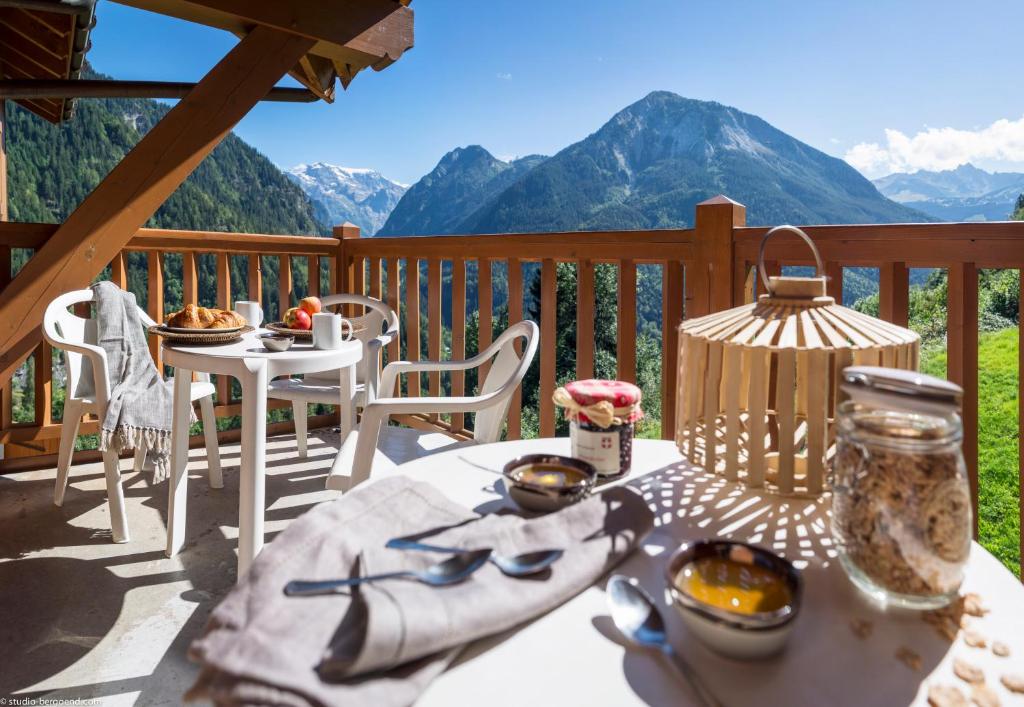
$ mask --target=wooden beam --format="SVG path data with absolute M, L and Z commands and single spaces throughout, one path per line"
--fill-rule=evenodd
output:
M 0 80 L 0 98 L 15 99 L 115 98 L 143 98 L 158 99 L 162 98 L 183 99 L 197 84 L 185 82 L 52 79 L 54 80 Z M 304 88 L 273 87 L 260 101 L 310 103 L 320 99 L 317 95 Z
M 395 0 L 290 0 L 284 3 L 277 0 L 193 0 L 170 3 L 160 0 L 117 0 L 119 3 L 233 31 L 255 25 L 303 36 L 317 43 L 316 54 L 331 57 L 340 50 L 358 51 L 378 60 L 396 60 L 412 45 L 413 11 Z M 298 67 L 301 56 L 292 63 Z
M 60 293 L 85 287 L 116 254 L 236 124 L 312 45 L 312 40 L 257 27 L 202 79 L 193 91 L 166 114 L 90 194 L 20 272 L 12 284 L 0 296 L 0 383 L 7 379 L 18 365 L 13 353 L 30 333 L 38 330 L 45 306 Z
M 8 201 L 7 170 L 7 158 L 6 135 L 7 131 L 6 112 L 6 101 L 0 99 L 0 222 L 9 220 Z

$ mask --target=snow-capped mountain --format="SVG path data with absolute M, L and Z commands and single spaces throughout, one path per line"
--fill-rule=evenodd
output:
M 301 164 L 286 170 L 286 174 L 300 186 L 314 204 L 317 217 L 328 226 L 339 225 L 347 221 L 359 226 L 367 237 L 376 234 L 408 187 L 388 179 L 372 169 L 343 167 L 322 162 L 316 162 L 311 164 Z
M 1006 220 L 1013 211 L 1017 198 L 1024 190 L 1024 173 L 1001 172 L 991 173 L 967 163 L 954 169 L 937 172 L 922 170 L 909 174 L 897 173 L 873 181 L 881 193 L 893 200 L 946 221 L 969 221 Z

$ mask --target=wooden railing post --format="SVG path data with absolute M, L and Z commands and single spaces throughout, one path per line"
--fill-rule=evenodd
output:
M 695 246 L 696 254 L 695 267 L 688 269 L 686 276 L 692 283 L 692 295 L 691 310 L 685 314 L 689 318 L 727 309 L 733 305 L 733 228 L 745 226 L 745 207 L 720 194 L 697 205 L 695 223 Z
M 879 311 L 880 318 L 903 327 L 907 327 L 909 312 L 909 269 L 904 262 L 888 262 L 881 265 L 880 272 Z
M 360 238 L 360 228 L 352 223 L 347 222 L 341 225 L 332 228 L 333 236 L 339 240 L 332 278 L 332 294 L 345 293 L 355 293 L 355 279 L 353 261 L 350 255 L 346 253 L 345 240 Z M 352 315 L 351 311 L 341 313 Z

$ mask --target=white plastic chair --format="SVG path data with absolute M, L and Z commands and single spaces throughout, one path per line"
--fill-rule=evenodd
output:
M 387 364 L 381 376 L 380 390 L 392 392 L 399 375 L 409 373 L 468 370 L 478 368 L 488 361 L 493 361 L 477 396 L 439 397 L 378 398 L 364 407 L 358 431 L 348 434 L 327 480 L 327 489 L 346 491 L 369 478 L 377 457 L 378 445 L 387 446 L 390 434 L 402 435 L 405 430 L 386 426 L 391 414 L 474 413 L 473 443 L 482 444 L 498 441 L 514 392 L 521 383 L 536 353 L 539 336 L 538 326 L 533 321 L 522 321 L 508 328 L 486 349 L 478 355 L 464 361 L 400 361 Z M 516 339 L 525 339 L 521 355 L 515 350 Z M 351 470 L 350 477 L 341 473 L 347 469 Z
M 61 506 L 63 502 L 76 438 L 82 417 L 90 412 L 102 420 L 105 416 L 111 384 L 108 373 L 106 353 L 97 343 L 97 320 L 80 317 L 68 311 L 70 306 L 94 301 L 94 294 L 90 288 L 67 293 L 58 297 L 50 303 L 44 313 L 43 336 L 52 346 L 65 352 L 66 392 L 54 495 L 54 505 Z M 200 374 L 201 380 L 191 385 L 191 399 L 200 401 L 209 472 L 210 484 L 215 489 L 223 486 L 213 402 L 214 388 L 206 374 Z M 120 480 L 119 456 L 109 449 L 103 455 L 114 542 L 127 542 L 129 538 L 123 493 Z M 135 452 L 133 467 L 136 472 L 142 470 L 147 450 L 140 447 Z M 144 325 L 151 326 L 156 323 L 140 307 L 139 314 Z
M 381 354 L 383 347 L 396 338 L 399 330 L 398 316 L 388 305 L 376 299 L 354 294 L 339 294 L 322 297 L 321 302 L 325 309 L 330 306 L 348 304 L 365 306 L 365 313 L 358 317 L 347 317 L 359 330 L 353 336 L 364 343 L 364 356 L 356 368 L 356 405 L 362 407 L 376 398 L 379 389 Z M 338 405 L 340 398 L 339 372 L 335 370 L 306 374 L 302 379 L 292 378 L 283 378 L 270 382 L 267 397 L 292 401 L 292 404 L 298 452 L 301 458 L 307 456 L 307 404 L 317 404 Z

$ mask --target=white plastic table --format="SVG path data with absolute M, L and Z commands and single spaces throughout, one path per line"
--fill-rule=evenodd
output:
M 189 384 L 195 371 L 234 377 L 241 383 L 242 419 L 240 473 L 238 577 L 242 578 L 263 545 L 264 530 L 266 419 L 268 382 L 276 377 L 340 369 L 341 400 L 347 400 L 348 404 L 339 404 L 340 425 L 343 435 L 353 427 L 356 366 L 363 356 L 363 343 L 357 340 L 346 342 L 339 350 L 315 350 L 311 343 L 298 340 L 287 352 L 270 352 L 257 339 L 265 330 L 260 329 L 245 335 L 237 342 L 220 345 L 163 345 L 163 361 L 175 369 L 172 457 L 168 497 L 167 557 L 174 556 L 184 545 L 188 447 L 190 420 Z
M 623 481 L 641 492 L 658 515 L 653 533 L 614 571 L 634 577 L 661 603 L 674 647 L 692 663 L 724 705 L 926 705 L 927 686 L 935 682 L 956 686 L 969 696 L 969 686 L 951 673 L 952 658 L 960 656 L 985 670 L 986 680 L 1006 705 L 1024 702 L 998 683 L 1002 673 L 1024 673 L 1024 588 L 991 554 L 974 544 L 963 591 L 978 592 L 992 612 L 983 619 L 971 619 L 971 626 L 991 641 L 999 639 L 1011 647 L 1011 658 L 996 657 L 989 649 L 968 648 L 961 637 L 951 646 L 915 613 L 880 609 L 862 598 L 837 563 L 828 525 L 829 499 L 782 499 L 751 491 L 706 474 L 683 461 L 673 442 L 636 440 L 632 475 Z M 416 705 L 425 707 L 486 703 L 488 707 L 532 705 L 601 706 L 699 704 L 696 697 L 657 654 L 621 645 L 607 611 L 603 580 L 550 613 L 516 630 L 470 645 L 451 668 L 432 683 Z M 768 547 L 801 565 L 805 581 L 804 604 L 785 652 L 764 661 L 737 661 L 718 656 L 689 636 L 666 596 L 663 570 L 670 554 L 684 539 L 731 537 Z M 485 514 L 511 506 L 495 472 L 516 455 L 537 452 L 569 453 L 568 439 L 539 439 L 491 444 L 446 451 L 408 463 L 378 476 L 400 474 L 432 483 L 454 500 Z M 920 655 L 920 668 L 912 670 L 895 656 L 902 646 Z M 870 621 L 872 635 L 859 639 L 850 627 L 854 619 Z

